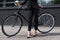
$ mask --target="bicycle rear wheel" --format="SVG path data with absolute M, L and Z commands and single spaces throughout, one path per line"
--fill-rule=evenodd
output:
M 18 32 L 19 34 L 19 32 L 21 29 L 23 23 L 22 19 L 18 16 L 14 14 L 12 15 L 11 15 L 7 17 L 6 18 L 3 22 L 2 25 L 2 31 L 4 34 L 5 35 L 10 37 L 11 36 L 15 36 Z
M 52 15 L 47 12 L 43 14 L 41 14 L 38 18 L 38 31 L 42 33 L 47 33 L 51 31 L 54 27 L 54 21 L 55 23 L 54 19 L 53 15 Z

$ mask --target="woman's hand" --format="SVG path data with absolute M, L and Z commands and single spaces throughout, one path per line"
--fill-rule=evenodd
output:
M 19 1 L 15 1 L 15 5 L 18 6 L 20 6 L 20 2 Z
M 40 3 L 39 5 L 38 3 L 39 7 L 43 8 L 43 7 Z

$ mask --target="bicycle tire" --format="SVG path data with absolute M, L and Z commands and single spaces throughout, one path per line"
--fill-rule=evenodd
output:
M 55 20 L 54 20 L 54 16 L 53 15 L 52 16 L 50 12 L 45 12 L 38 17 L 38 31 L 42 33 L 47 33 L 50 32 L 54 28 Z M 50 29 L 48 29 L 49 27 Z M 47 27 L 48 27 L 48 28 Z M 50 27 L 51 27 L 51 28 Z M 46 29 L 45 28 L 46 28 Z M 47 29 L 48 29 L 48 30 Z
M 5 20 L 3 21 L 3 23 L 2 23 L 2 31 L 4 35 L 8 36 L 8 37 L 14 36 L 19 33 L 20 30 L 20 31 L 23 24 L 23 21 L 22 20 L 21 17 L 15 14 L 13 14 L 5 18 Z M 19 24 L 20 27 L 19 27 L 19 30 L 16 24 L 13 24 L 13 25 L 16 25 L 12 27 L 13 28 L 16 27 L 16 30 L 14 29 L 14 32 L 16 32 L 16 33 L 14 33 L 11 30 L 9 30 L 10 28 L 9 28 L 11 26 L 11 23 L 10 22 L 13 22 L 14 20 L 13 21 L 12 20 L 7 20 L 7 19 L 10 19 L 11 17 L 13 18 L 17 16 L 17 18 L 18 18 L 16 23 L 18 22 L 18 19 L 19 19 L 19 21 L 21 23 L 21 25 Z M 10 21 L 9 23 L 7 23 L 5 24 L 6 20 L 7 20 L 7 22 Z M 6 29 L 8 29 L 8 34 Z M 13 34 L 11 34 L 9 33 L 11 31 L 11 33 L 13 33 Z M 7 25 L 5 26 L 5 25 Z M 10 24 L 9 24 L 10 23 Z M 7 26 L 7 27 L 6 26 Z M 9 27 L 8 27 L 9 26 Z M 18 29 L 18 30 L 17 30 Z M 16 30 L 17 30 L 17 31 Z

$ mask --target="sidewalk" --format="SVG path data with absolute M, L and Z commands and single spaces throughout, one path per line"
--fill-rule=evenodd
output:
M 1 26 L 0 29 L 0 40 L 60 40 L 60 27 L 55 27 L 52 31 L 47 34 L 41 34 L 41 32 L 38 36 L 30 38 L 31 39 L 27 39 L 27 26 L 23 26 L 21 31 L 15 36 L 13 37 L 7 38 L 7 36 L 6 36 L 2 33 Z

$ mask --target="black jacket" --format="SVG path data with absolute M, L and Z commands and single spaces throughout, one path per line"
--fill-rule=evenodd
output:
M 37 0 L 26 0 L 22 3 L 20 4 L 23 5 L 26 3 L 28 2 L 26 1 L 29 1 L 31 3 L 35 3 L 36 5 L 37 1 Z

